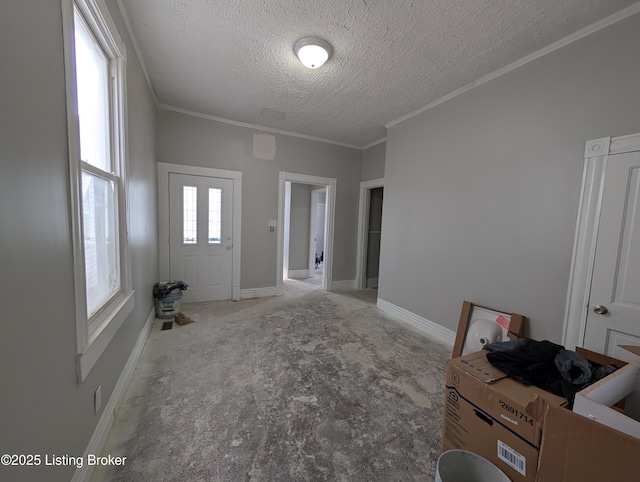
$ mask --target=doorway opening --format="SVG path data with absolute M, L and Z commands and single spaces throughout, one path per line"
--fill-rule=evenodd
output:
M 362 182 L 360 186 L 360 206 L 358 230 L 357 261 L 357 270 L 356 285 L 358 289 L 372 288 L 378 289 L 380 248 L 382 229 L 382 220 L 384 185 L 383 178 L 370 181 Z
M 331 273 L 332 268 L 333 237 L 335 213 L 335 179 L 281 172 L 280 176 L 278 222 L 276 291 L 278 295 L 284 294 L 284 279 L 304 279 L 306 283 L 317 284 L 321 289 L 330 291 L 332 287 Z

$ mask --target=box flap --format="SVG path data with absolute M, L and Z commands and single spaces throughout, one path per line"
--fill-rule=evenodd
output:
M 538 401 L 542 406 L 536 405 L 535 409 L 543 411 L 545 416 L 542 434 L 542 441 L 538 467 L 537 482 L 626 481 L 636 480 L 640 471 L 640 440 L 607 427 L 568 410 L 546 403 L 543 399 Z
M 465 355 L 451 360 L 450 363 L 451 363 L 476 378 L 485 383 L 491 383 L 507 377 L 507 375 L 493 366 L 486 358 L 487 351 L 482 350 L 477 352 Z
M 496 382 L 492 385 L 495 391 L 507 397 L 516 402 L 527 411 L 530 404 L 535 402 L 538 398 L 545 398 L 549 404 L 560 406 L 567 405 L 567 401 L 564 397 L 556 395 L 541 388 L 531 385 L 526 385 L 507 377 Z M 536 420 L 541 418 L 534 417 Z
M 624 345 L 620 345 L 621 348 L 625 349 L 638 356 L 640 356 L 640 346 Z
M 575 352 L 580 355 L 587 360 L 591 362 L 596 363 L 600 365 L 613 365 L 619 368 L 626 366 L 627 362 L 605 355 L 580 347 L 576 347 Z
M 640 439 L 640 409 L 638 400 L 640 396 L 640 362 L 633 362 L 576 394 L 573 411 L 622 432 Z M 624 414 L 612 407 L 615 403 L 626 396 Z

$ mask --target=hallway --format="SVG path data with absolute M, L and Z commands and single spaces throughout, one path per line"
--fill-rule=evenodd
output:
M 196 322 L 161 332 L 156 321 L 135 371 L 103 453 L 128 457 L 123 467 L 100 467 L 94 474 L 92 481 L 133 480 L 282 481 L 343 481 L 433 480 L 440 439 L 444 366 L 450 349 L 430 340 L 412 328 L 385 315 L 375 307 L 376 290 L 329 293 L 318 289 L 317 278 L 305 280 L 285 280 L 285 296 L 232 302 L 185 304 L 182 311 Z

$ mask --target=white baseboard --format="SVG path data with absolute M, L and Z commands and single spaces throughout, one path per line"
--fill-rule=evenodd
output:
M 141 331 L 131 354 L 118 380 L 93 434 L 84 453 L 83 459 L 86 461 L 89 454 L 100 455 L 108 436 L 114 421 L 116 412 L 121 402 L 129 382 L 143 349 L 150 331 L 152 323 L 155 319 L 155 306 L 151 311 Z M 95 467 L 85 463 L 82 468 L 77 469 L 72 479 L 72 482 L 85 482 L 89 481 L 93 473 Z
M 356 288 L 356 281 L 355 279 L 353 280 L 349 280 L 333 281 L 332 284 L 332 289 L 333 291 L 342 290 L 355 290 Z
M 288 273 L 288 278 L 296 279 L 300 279 L 309 278 L 309 269 L 303 269 L 299 270 L 289 270 Z
M 395 305 L 380 298 L 377 298 L 377 307 L 382 311 L 393 316 L 410 325 L 430 336 L 453 347 L 455 341 L 456 333 L 438 324 Z
M 248 299 L 264 297 L 277 296 L 277 288 L 275 287 L 252 288 L 248 289 L 242 289 L 240 292 L 240 299 Z

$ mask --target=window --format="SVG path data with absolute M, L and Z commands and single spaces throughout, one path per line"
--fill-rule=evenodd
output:
M 78 351 L 78 374 L 80 382 L 84 379 L 133 308 L 133 294 L 128 258 L 126 204 L 126 157 L 124 125 L 125 99 L 125 70 L 126 52 L 103 0 L 62 0 L 63 8 L 69 142 L 69 160 L 71 180 L 71 202 L 74 242 L 77 341 Z
M 183 244 L 188 245 L 193 244 L 197 244 L 197 186 L 183 186 Z
M 221 207 L 222 189 L 218 188 L 209 188 L 209 192 L 208 235 L 208 244 L 221 244 Z

